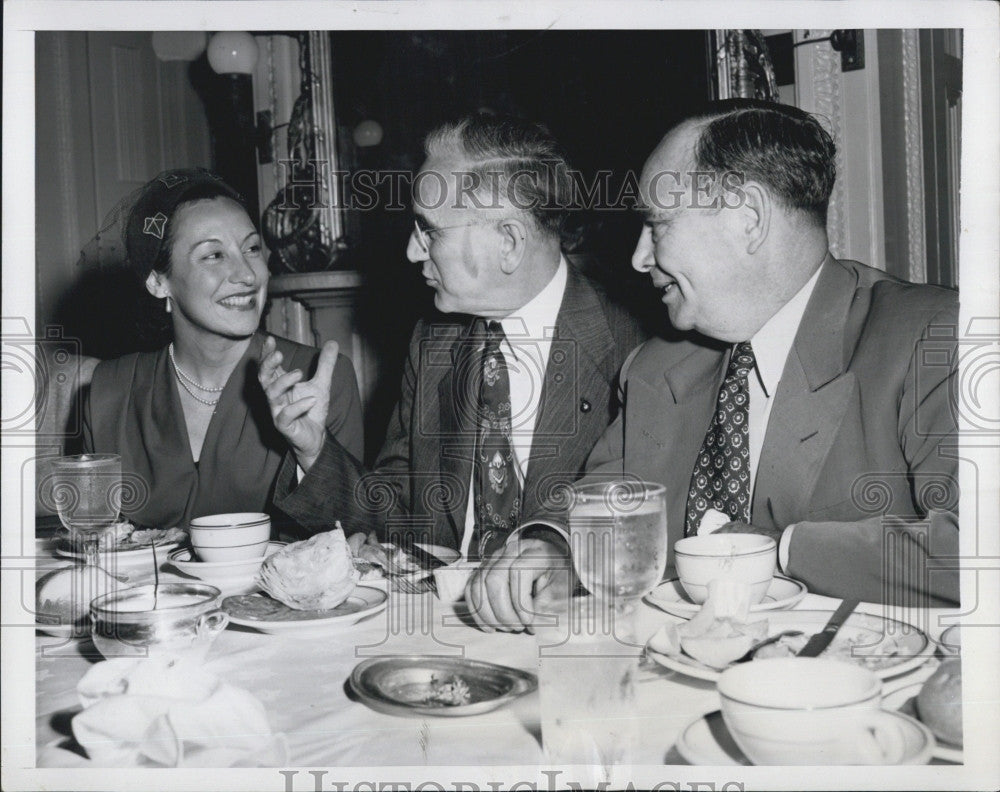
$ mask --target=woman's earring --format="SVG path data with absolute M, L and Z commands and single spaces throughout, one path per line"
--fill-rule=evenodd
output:
M 165 299 L 165 310 L 168 314 L 172 312 L 172 308 L 171 301 L 168 295 Z

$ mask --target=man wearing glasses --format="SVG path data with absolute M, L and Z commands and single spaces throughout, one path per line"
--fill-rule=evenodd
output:
M 441 315 L 416 325 L 404 369 L 401 396 L 373 471 L 369 472 L 323 429 L 329 349 L 325 350 L 315 378 L 307 382 L 281 368 L 281 358 L 267 346 L 260 373 L 276 423 L 293 448 L 302 475 L 296 485 L 291 462 L 279 478 L 276 504 L 310 531 L 326 530 L 339 519 L 347 530 L 377 528 L 381 538 L 422 541 L 459 549 L 466 559 L 492 556 L 516 527 L 529 518 L 550 512 L 561 487 L 579 477 L 586 457 L 615 414 L 616 375 L 628 352 L 642 340 L 636 321 L 569 265 L 560 250 L 572 196 L 572 181 L 560 147 L 543 127 L 512 118 L 478 115 L 436 129 L 425 141 L 427 158 L 413 185 L 415 224 L 408 243 L 407 258 L 420 266 Z

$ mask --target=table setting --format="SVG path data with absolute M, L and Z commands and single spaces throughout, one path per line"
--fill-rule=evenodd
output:
M 476 566 L 447 547 L 382 544 L 371 531 L 346 537 L 338 525 L 301 542 L 277 542 L 265 514 L 208 515 L 150 538 L 144 563 L 131 562 L 129 541 L 99 542 L 104 534 L 136 535 L 118 527 L 113 464 L 99 473 L 106 481 L 101 509 L 82 516 L 70 497 L 58 515 L 69 536 L 88 535 L 83 559 L 66 556 L 66 535 L 41 539 L 37 592 L 36 731 L 38 767 L 212 766 L 572 765 L 589 767 L 596 785 L 620 765 L 961 764 L 960 632 L 949 612 L 839 600 L 809 592 L 805 584 L 779 573 L 774 539 L 743 533 L 684 537 L 673 548 L 674 567 L 669 568 L 663 486 L 628 481 L 576 487 L 566 533 L 578 585 L 576 595 L 537 613 L 532 632 L 511 633 L 477 630 L 462 593 Z

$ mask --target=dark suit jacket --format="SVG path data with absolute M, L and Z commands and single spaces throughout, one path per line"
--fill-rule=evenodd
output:
M 207 429 L 198 464 L 193 461 L 178 387 L 166 347 L 154 353 L 136 353 L 100 363 L 95 369 L 90 389 L 84 401 L 84 451 L 120 453 L 123 473 L 129 483 L 123 503 L 123 513 L 136 523 L 157 527 L 185 526 L 191 519 L 205 514 L 271 510 L 272 492 L 282 460 L 288 452 L 288 445 L 273 424 L 266 398 L 256 376 L 264 335 L 257 333 L 229 379 Z M 363 444 L 361 404 L 353 368 L 349 359 L 340 355 L 333 371 L 327 428 L 347 447 L 360 454 Z M 319 350 L 275 336 L 276 344 L 289 368 L 301 368 L 309 377 L 319 358 Z M 276 530 L 281 528 L 280 514 L 273 514 Z
M 894 601 L 927 595 L 919 604 L 944 604 L 958 601 L 958 570 L 931 570 L 930 557 L 958 559 L 956 423 L 949 392 L 956 368 L 957 293 L 942 288 L 909 284 L 852 261 L 837 261 L 828 255 L 806 309 L 775 395 L 758 467 L 752 507 L 752 523 L 777 529 L 796 525 L 790 538 L 788 572 L 817 592 L 839 596 L 853 595 L 869 601 Z M 729 356 L 729 347 L 695 339 L 671 343 L 654 338 L 638 350 L 623 367 L 624 412 L 597 445 L 588 463 L 588 476 L 626 473 L 667 485 L 669 546 L 683 536 L 684 512 L 691 473 L 708 425 Z
M 445 317 L 436 322 L 420 321 L 414 332 L 404 369 L 400 400 L 392 417 L 382 450 L 370 474 L 328 434 L 320 457 L 293 491 L 293 464 L 287 464 L 279 477 L 277 505 L 310 531 L 326 530 L 338 518 L 347 529 L 376 528 L 382 537 L 412 534 L 415 539 L 458 548 L 463 534 L 471 478 L 475 431 L 470 399 L 462 397 L 463 380 L 455 376 L 471 322 Z M 636 321 L 571 266 L 548 359 L 523 492 L 522 519 L 550 513 L 559 501 L 560 485 L 579 478 L 589 452 L 617 411 L 616 376 L 629 351 L 643 340 Z

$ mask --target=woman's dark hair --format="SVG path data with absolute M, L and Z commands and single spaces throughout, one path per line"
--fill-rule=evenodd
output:
M 786 207 L 804 211 L 825 227 L 829 199 L 836 176 L 834 141 L 815 117 L 797 107 L 751 99 L 729 99 L 710 104 L 692 118 L 708 120 L 695 147 L 695 167 L 700 171 L 709 171 L 717 174 L 734 173 L 747 180 L 755 180 L 769 187 Z
M 163 301 L 149 294 L 144 284 L 151 271 L 169 275 L 170 270 L 174 228 L 174 217 L 181 206 L 196 201 L 227 197 L 247 209 L 243 196 L 224 182 L 218 175 L 201 168 L 165 170 L 141 188 L 132 205 L 122 232 L 126 255 L 126 265 L 139 281 L 140 299 L 136 324 L 137 342 L 141 349 L 153 349 L 161 347 L 172 339 L 172 326 Z M 257 219 L 251 216 L 251 221 L 259 228 Z
M 124 241 L 128 265 L 140 280 L 144 282 L 151 271 L 169 274 L 173 234 L 173 220 L 178 208 L 187 203 L 218 198 L 229 198 L 247 209 L 244 197 L 228 185 L 216 174 L 201 168 L 166 170 L 142 187 L 131 209 L 123 231 Z

